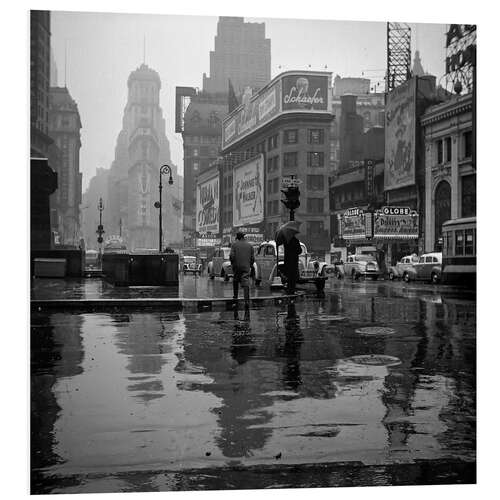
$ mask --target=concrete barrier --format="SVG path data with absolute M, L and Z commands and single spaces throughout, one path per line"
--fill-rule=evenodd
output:
M 79 249 L 49 249 L 45 250 L 31 250 L 31 276 L 34 276 L 34 264 L 35 259 L 62 259 L 66 260 L 66 266 L 65 277 L 80 278 L 84 276 L 85 260 L 84 252 Z

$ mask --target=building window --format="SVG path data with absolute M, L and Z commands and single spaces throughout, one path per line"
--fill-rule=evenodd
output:
M 322 129 L 311 129 L 309 130 L 308 131 L 308 143 L 311 144 L 324 144 L 324 130 Z
M 465 255 L 474 255 L 474 229 L 466 229 L 465 232 Z
M 296 152 L 289 152 L 283 154 L 283 167 L 297 167 L 298 163 L 298 153 Z
M 459 256 L 464 254 L 464 231 L 462 230 L 457 230 L 455 233 L 455 256 Z
M 323 190 L 324 188 L 324 176 L 322 175 L 307 175 L 307 189 L 310 190 Z
M 466 131 L 462 136 L 462 159 L 469 158 L 473 157 L 472 156 L 472 131 Z
M 308 198 L 307 201 L 307 212 L 312 213 L 318 214 L 322 214 L 324 209 L 324 199 L 322 198 Z
M 438 140 L 437 142 L 436 140 L 436 148 L 437 160 L 437 164 L 442 164 L 443 162 L 443 142 L 442 140 Z
M 275 156 L 267 159 L 267 169 L 268 173 L 278 170 L 279 166 L 278 164 L 279 158 L 279 156 Z
M 324 222 L 322 221 L 307 221 L 307 230 L 309 235 L 319 235 L 323 232 L 324 228 Z
M 476 215 L 476 175 L 475 174 L 471 175 L 461 177 L 462 189 L 462 217 L 471 217 Z
M 277 147 L 278 145 L 278 134 L 276 134 L 268 138 L 268 150 L 271 150 Z
M 285 130 L 284 135 L 284 143 L 287 144 L 296 144 L 298 141 L 298 132 L 297 128 L 292 130 Z
M 267 183 L 267 193 L 270 194 L 273 192 L 273 179 L 269 179 Z
M 307 166 L 310 167 L 323 167 L 324 165 L 324 153 L 322 152 L 308 152 L 307 161 Z
M 451 162 L 452 156 L 452 142 L 451 137 L 447 137 L 445 140 L 446 152 L 446 162 Z
M 265 140 L 257 145 L 257 152 L 262 153 L 266 152 L 265 151 Z

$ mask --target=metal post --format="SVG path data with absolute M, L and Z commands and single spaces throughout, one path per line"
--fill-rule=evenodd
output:
M 161 254 L 162 248 L 162 172 L 160 168 L 159 192 L 159 251 Z

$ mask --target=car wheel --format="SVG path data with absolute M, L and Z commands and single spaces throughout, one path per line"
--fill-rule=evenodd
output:
M 317 280 L 316 283 L 316 290 L 319 292 L 323 291 L 325 287 L 326 280 Z
M 215 277 L 211 272 L 209 276 L 210 280 L 214 280 Z
M 403 279 L 407 284 L 410 280 L 410 277 L 408 273 L 406 271 L 403 275 Z
M 229 281 L 229 277 L 224 271 L 223 269 L 221 272 L 221 277 L 223 278 L 225 282 Z
M 394 272 L 391 271 L 389 274 L 389 278 L 392 282 L 395 278 Z
M 438 273 L 432 273 L 431 276 L 431 283 L 434 284 L 438 284 L 439 282 L 439 278 L 437 274 Z
M 255 286 L 260 286 L 261 282 L 261 280 L 259 279 L 255 279 Z

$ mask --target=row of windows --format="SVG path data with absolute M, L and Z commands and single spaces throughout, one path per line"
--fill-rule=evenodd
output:
M 451 136 L 436 140 L 435 142 L 435 159 L 438 164 L 448 163 L 452 161 L 452 140 Z M 473 143 L 472 131 L 469 130 L 461 134 L 459 141 L 459 160 L 461 160 L 472 157 Z
M 325 129 L 307 129 L 307 140 L 308 144 L 321 145 L 325 143 Z M 299 143 L 299 129 L 288 129 L 283 132 L 283 144 L 287 145 Z M 266 141 L 263 141 L 258 144 L 247 149 L 245 153 L 252 155 L 258 153 L 264 153 L 266 150 Z M 278 147 L 279 134 L 275 134 L 267 139 L 267 150 L 272 151 Z
M 325 156 L 324 152 L 307 152 L 307 167 L 312 168 L 319 168 L 324 167 L 325 163 Z M 283 168 L 297 168 L 299 163 L 299 152 L 287 152 L 283 154 Z M 269 157 L 267 160 L 267 172 L 270 173 L 279 170 L 279 155 L 277 156 Z
M 462 229 L 452 232 L 448 232 L 443 235 L 444 239 L 444 246 L 445 254 L 449 256 L 471 256 L 475 255 L 476 237 L 475 229 L 470 228 L 468 229 Z M 454 249 L 452 248 L 454 243 Z

